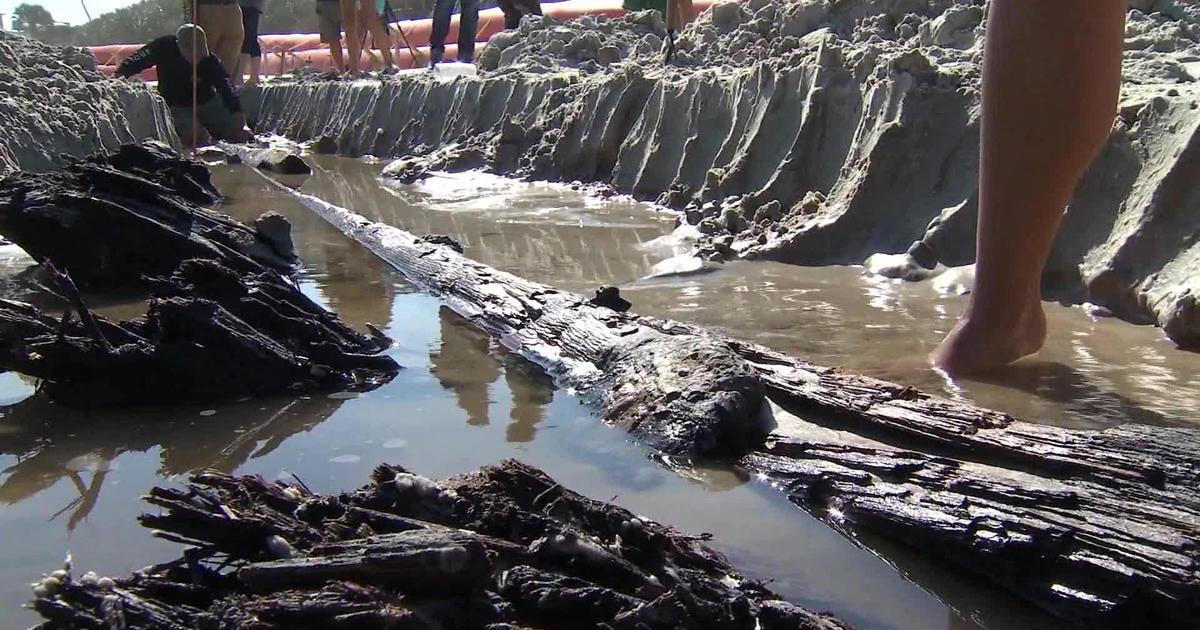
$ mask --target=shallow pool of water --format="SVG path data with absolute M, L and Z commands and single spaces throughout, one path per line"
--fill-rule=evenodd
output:
M 1158 328 L 1132 325 L 1112 318 L 1090 316 L 1083 308 L 1045 303 L 1050 335 L 1043 352 L 981 379 L 950 381 L 927 365 L 926 356 L 954 324 L 967 298 L 938 294 L 929 283 L 911 283 L 866 276 L 856 267 L 806 268 L 767 262 L 738 262 L 702 276 L 646 280 L 622 288 L 637 312 L 700 323 L 822 365 L 843 366 L 852 370 L 1006 412 L 1029 421 L 1076 428 L 1101 428 L 1129 422 L 1162 425 L 1197 426 L 1195 411 L 1200 405 L 1200 355 L 1177 350 Z
M 229 198 L 223 210 L 246 220 L 272 209 L 291 219 L 305 268 L 301 287 L 355 326 L 375 323 L 397 340 L 391 354 L 406 368 L 392 383 L 367 394 L 293 397 L 103 413 L 71 412 L 30 397 L 33 384 L 13 374 L 0 377 L 0 602 L 6 610 L 4 627 L 30 625 L 35 617 L 18 609 L 31 578 L 54 567 L 69 548 L 79 566 L 116 574 L 175 556 L 178 547 L 157 541 L 134 523 L 143 491 L 204 467 L 275 477 L 296 475 L 321 492 L 360 486 L 377 462 L 394 462 L 431 476 L 447 476 L 513 456 L 540 467 L 569 487 L 689 531 L 715 534 L 714 544 L 745 570 L 801 604 L 832 611 L 862 628 L 1040 628 L 1054 623 L 1011 598 L 923 558 L 920 553 L 875 540 L 849 541 L 785 501 L 778 493 L 726 469 L 681 475 L 670 471 L 617 431 L 605 427 L 536 368 L 498 347 L 431 298 L 414 292 L 397 274 L 246 168 L 218 168 L 215 180 Z M 674 217 L 625 200 L 596 201 L 563 187 L 471 175 L 441 176 L 414 186 L 384 186 L 377 181 L 378 164 L 322 157 L 317 173 L 302 183 L 304 191 L 414 232 L 450 234 L 465 245 L 467 255 L 525 277 L 580 291 L 618 283 L 639 312 L 703 322 L 819 362 L 849 365 L 984 402 L 1033 419 L 1083 425 L 1111 424 L 1122 417 L 1165 422 L 1182 421 L 1195 357 L 1172 350 L 1154 331 L 1107 320 L 1092 321 L 1077 309 L 1052 309 L 1051 326 L 1060 332 L 1048 354 L 1075 367 L 1071 378 L 1042 373 L 1017 388 L 985 384 L 946 385 L 903 355 L 919 356 L 949 322 L 961 299 L 935 297 L 924 288 L 864 280 L 855 269 L 808 270 L 765 264 L 737 264 L 705 276 L 639 281 L 664 254 L 647 244 L 672 230 Z M 1144 363 L 1123 367 L 1115 354 L 1123 348 L 1148 352 Z M 141 306 L 117 304 L 103 310 L 130 316 Z M 1168 402 L 1154 394 L 1169 385 L 1175 393 Z

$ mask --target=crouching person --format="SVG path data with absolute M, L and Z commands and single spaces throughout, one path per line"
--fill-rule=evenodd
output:
M 204 30 L 193 24 L 184 24 L 175 35 L 167 35 L 152 41 L 121 63 L 115 74 L 123 78 L 135 75 L 151 67 L 157 67 L 159 92 L 170 108 L 178 135 L 186 146 L 193 147 L 214 140 L 241 142 L 249 140 L 251 135 L 246 128 L 239 100 L 233 89 L 228 72 L 219 59 L 210 53 Z

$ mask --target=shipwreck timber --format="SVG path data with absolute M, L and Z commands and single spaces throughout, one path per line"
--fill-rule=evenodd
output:
M 205 167 L 157 143 L 149 142 L 72 162 L 65 172 L 48 174 L 14 173 L 0 180 L 0 231 L 43 264 L 32 272 L 30 282 L 58 296 L 65 310 L 59 319 L 25 303 L 0 299 L 0 367 L 41 379 L 40 391 L 55 401 L 78 407 L 90 407 L 233 398 L 282 392 L 368 390 L 390 380 L 400 368 L 392 358 L 382 354 L 392 343 L 380 333 L 361 334 L 303 294 L 288 276 L 297 265 L 288 222 L 277 214 L 264 213 L 252 228 L 205 206 L 220 200 Z M 91 311 L 80 290 L 117 288 L 134 288 L 150 294 L 146 316 L 117 323 Z
M 292 248 L 289 224 L 278 215 L 264 214 L 252 228 L 208 207 L 222 199 L 203 164 L 182 157 L 166 145 L 152 141 L 124 145 L 112 153 L 71 160 L 63 171 L 48 173 L 14 172 L 0 180 L 0 232 L 39 262 L 49 262 L 69 274 L 81 288 L 144 288 L 146 277 L 170 275 L 183 261 L 191 259 L 213 260 L 240 273 L 293 272 L 299 260 Z
M 761 584 L 741 578 L 725 559 L 694 537 L 568 490 L 541 471 L 511 460 L 439 483 L 395 466 L 383 465 L 374 470 L 372 482 L 356 491 L 337 495 L 316 495 L 304 485 L 207 472 L 194 475 L 186 489 L 153 488 L 145 500 L 162 511 L 139 519 L 161 537 L 191 546 L 180 560 L 147 568 L 124 580 L 73 574 L 70 567 L 42 579 L 33 606 L 47 620 L 42 629 L 131 627 L 167 630 L 202 627 L 237 628 L 483 628 L 494 630 L 525 628 L 695 629 L 846 630 L 844 623 L 781 600 Z
M 690 325 L 614 311 L 574 294 L 531 282 L 467 259 L 455 251 L 292 190 L 303 203 L 503 343 L 597 404 L 604 416 L 653 449 L 675 455 L 732 460 L 780 489 L 793 501 L 844 532 L 869 531 L 917 547 L 1002 586 L 1065 619 L 1103 625 L 1190 623 L 1200 612 L 1200 430 L 1126 425 L 1102 431 L 1070 430 L 1020 421 L 1001 413 L 930 396 L 916 390 L 803 362 L 760 346 L 722 337 Z

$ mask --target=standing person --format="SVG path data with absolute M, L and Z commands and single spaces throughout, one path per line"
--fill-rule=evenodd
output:
M 478 0 L 457 0 L 460 7 L 457 60 L 461 62 L 472 63 L 478 19 Z M 434 10 L 430 44 L 430 66 L 435 67 L 444 58 L 445 40 L 448 34 L 456 0 L 436 0 Z
M 534 15 L 541 16 L 543 13 L 539 0 L 498 0 L 498 4 L 504 15 L 505 21 L 505 30 L 512 30 L 519 28 L 521 20 L 525 15 Z
M 174 35 L 167 35 L 151 41 L 121 63 L 115 74 L 122 79 L 132 76 L 153 66 L 157 67 L 159 93 L 170 108 L 178 135 L 185 145 L 194 146 L 207 142 L 208 136 L 218 140 L 240 142 L 248 140 L 251 134 L 246 130 L 239 100 L 233 89 L 227 72 L 219 59 L 211 54 L 204 30 L 194 24 L 183 24 Z M 195 128 L 193 122 L 198 122 L 204 129 Z
M 957 324 L 931 356 L 932 363 L 951 374 L 979 372 L 1005 365 L 1041 350 L 1047 335 L 1047 324 L 1041 301 L 1040 277 L 1063 214 L 1078 182 L 1110 134 L 1117 107 L 1120 84 L 1126 0 L 992 0 L 987 23 L 982 90 L 981 151 L 975 284 L 968 307 Z
M 236 71 L 244 38 L 244 30 L 242 20 L 242 12 L 236 0 L 183 0 L 186 14 L 193 23 L 205 32 L 210 50 L 218 57 L 227 71 Z
M 692 0 L 623 0 L 623 9 L 627 12 L 654 10 L 658 11 L 663 18 L 667 29 L 667 37 L 663 45 L 664 60 L 669 63 L 675 51 L 675 36 L 687 24 L 693 20 L 695 15 Z
M 664 45 L 664 58 L 667 63 L 671 62 L 675 49 L 675 37 L 694 17 L 694 13 L 692 0 L 666 0 L 666 11 L 664 17 L 667 29 L 667 39 Z
M 363 41 L 365 34 L 362 29 L 371 34 L 374 44 L 379 47 L 385 68 L 394 66 L 389 36 L 383 21 L 384 3 L 378 0 L 341 0 L 341 4 L 348 54 L 347 64 L 350 72 L 355 73 L 360 71 Z
M 390 38 L 391 28 L 394 23 L 398 36 L 393 40 L 394 46 L 393 59 L 403 59 L 402 42 L 411 55 L 411 67 L 416 67 L 425 63 L 421 52 L 412 45 L 403 29 L 403 22 L 396 17 L 388 1 L 383 0 L 382 20 Z
M 385 69 L 395 66 L 392 51 L 388 17 L 391 11 L 386 0 L 360 0 L 360 21 L 365 24 L 375 48 L 379 50 L 382 60 Z
M 234 74 L 235 83 L 240 83 L 244 74 L 248 71 L 250 77 L 246 80 L 247 84 L 256 84 L 260 77 L 262 57 L 262 52 L 258 37 L 259 20 L 262 14 L 265 0 L 239 0 L 242 16 L 244 34 L 238 69 Z
M 345 72 L 347 69 L 343 55 L 342 39 L 342 10 L 339 0 L 316 0 L 316 12 L 318 17 L 320 41 L 328 46 L 335 69 L 339 72 Z

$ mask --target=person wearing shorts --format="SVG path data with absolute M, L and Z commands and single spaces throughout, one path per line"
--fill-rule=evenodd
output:
M 195 146 L 207 142 L 209 138 L 237 142 L 247 141 L 251 135 L 245 128 L 240 102 L 232 87 L 229 76 L 220 60 L 210 53 L 203 29 L 193 24 L 184 24 L 175 35 L 167 35 L 151 41 L 121 63 L 115 74 L 120 78 L 131 77 L 151 67 L 156 67 L 158 74 L 158 92 L 170 108 L 178 135 L 186 146 Z
M 194 23 L 205 31 L 210 52 L 220 59 L 226 70 L 236 72 L 244 37 L 244 30 L 242 18 L 242 11 L 236 0 L 194 0 L 195 8 Z
M 357 73 L 360 69 L 365 34 L 363 29 L 371 35 L 374 44 L 379 51 L 385 68 L 391 68 L 394 64 L 388 31 L 385 27 L 382 16 L 387 3 L 379 0 L 341 0 L 341 4 L 347 44 L 347 66 L 350 73 Z M 370 47 L 366 52 L 370 55 Z
M 341 40 L 342 36 L 342 12 L 339 0 L 316 0 L 316 11 L 318 18 L 320 41 L 328 45 L 334 66 L 337 71 L 342 72 L 346 70 Z
M 238 0 L 241 8 L 244 34 L 238 70 L 233 73 L 235 82 L 240 82 L 244 74 L 249 73 L 247 84 L 254 84 L 259 80 L 261 71 L 262 52 L 258 36 L 259 23 L 263 10 L 265 0 Z

